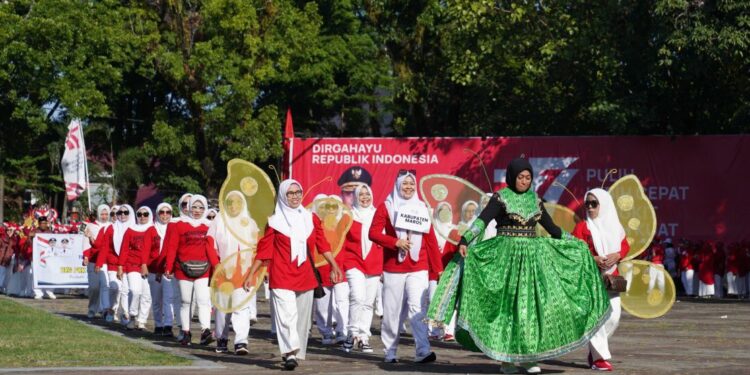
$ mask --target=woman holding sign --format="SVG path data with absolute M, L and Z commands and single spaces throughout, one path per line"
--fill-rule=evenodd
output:
M 458 309 L 456 340 L 466 348 L 483 352 L 490 358 L 504 362 L 501 369 L 505 374 L 519 371 L 511 362 L 521 362 L 527 373 L 541 373 L 536 361 L 557 357 L 585 345 L 610 316 L 610 303 L 597 266 L 585 243 L 574 238 L 555 225 L 531 186 L 533 168 L 525 158 L 512 160 L 506 174 L 507 187 L 495 193 L 488 204 L 461 239 L 459 251 L 463 257 L 450 262 L 442 276 L 430 308 L 429 318 L 446 324 L 452 317 L 454 309 Z M 481 237 L 486 226 L 494 218 L 497 223 L 497 237 L 479 242 L 473 241 Z M 553 238 L 536 237 L 536 223 L 541 224 Z
M 414 172 L 400 171 L 391 195 L 376 210 L 369 232 L 369 237 L 374 243 L 383 247 L 383 300 L 384 314 L 382 319 L 381 338 L 385 347 L 385 363 L 397 363 L 397 352 L 399 337 L 399 323 L 403 307 L 408 308 L 408 317 L 415 341 L 416 347 L 415 363 L 426 363 L 435 361 L 436 357 L 430 348 L 427 325 L 424 321 L 427 309 L 428 271 L 440 273 L 442 268 L 437 242 L 430 220 L 430 215 L 425 203 L 418 199 L 416 192 L 416 178 Z

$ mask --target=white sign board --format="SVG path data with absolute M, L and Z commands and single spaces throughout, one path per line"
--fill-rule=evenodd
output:
M 428 233 L 431 225 L 430 215 L 426 206 L 422 204 L 411 204 L 406 206 L 401 207 L 397 213 L 394 227 L 398 229 L 422 233 Z
M 34 288 L 40 289 L 49 288 L 88 288 L 87 267 L 82 265 L 83 255 L 84 236 L 79 234 L 63 234 L 37 233 L 33 241 L 33 268 Z

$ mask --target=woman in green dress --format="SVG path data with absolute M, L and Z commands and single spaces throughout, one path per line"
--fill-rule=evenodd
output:
M 506 174 L 507 187 L 495 193 L 478 218 L 464 234 L 459 246 L 459 254 L 447 266 L 442 276 L 428 312 L 429 319 L 440 324 L 449 322 L 454 310 L 458 311 L 456 339 L 463 346 L 471 350 L 484 352 L 488 357 L 502 362 L 503 373 L 514 373 L 519 370 L 512 364 L 520 362 L 528 374 L 542 372 L 535 362 L 560 356 L 587 344 L 590 338 L 606 320 L 610 313 L 609 299 L 597 267 L 585 243 L 572 237 L 556 226 L 544 208 L 542 201 L 531 188 L 532 168 L 526 159 L 521 158 L 511 161 Z M 497 223 L 497 236 L 482 242 L 484 228 L 493 218 Z M 536 237 L 536 223 L 543 226 L 552 237 Z

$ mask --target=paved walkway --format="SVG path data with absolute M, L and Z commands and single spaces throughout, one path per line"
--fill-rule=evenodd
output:
M 610 343 L 614 358 L 612 362 L 618 374 L 750 374 L 750 304 L 746 301 L 708 301 L 684 299 L 675 303 L 674 308 L 664 317 L 652 321 L 635 318 L 624 312 L 620 327 Z M 86 299 L 75 297 L 62 296 L 57 300 L 21 300 L 26 304 L 90 323 L 135 339 L 147 341 L 167 350 L 176 350 L 200 359 L 192 369 L 174 368 L 107 368 L 106 375 L 120 374 L 151 373 L 162 375 L 223 374 L 249 373 L 254 374 L 277 374 L 281 369 L 281 362 L 274 336 L 269 333 L 268 301 L 259 301 L 259 323 L 252 327 L 249 346 L 251 354 L 242 357 L 214 353 L 214 343 L 209 347 L 194 346 L 190 348 L 180 347 L 175 341 L 152 337 L 151 333 L 127 331 L 118 326 L 108 325 L 99 319 L 91 321 L 86 318 Z M 308 348 L 308 360 L 302 361 L 295 373 L 312 374 L 432 373 L 437 374 L 499 373 L 499 365 L 480 354 L 462 350 L 456 344 L 433 342 L 433 348 L 437 354 L 438 362 L 427 365 L 416 365 L 411 363 L 415 348 L 410 337 L 402 338 L 399 352 L 401 364 L 386 364 L 382 362 L 382 345 L 377 335 L 370 341 L 376 351 L 371 354 L 353 353 L 347 354 L 335 348 L 321 345 L 319 333 L 314 330 Z M 594 374 L 586 366 L 586 350 L 581 349 L 563 357 L 540 363 L 543 373 Z M 74 373 L 103 373 L 105 369 L 76 369 Z M 62 369 L 53 369 L 46 373 L 73 373 Z M 196 343 L 200 333 L 194 327 L 193 339 Z M 379 327 L 380 321 L 376 318 L 372 326 Z

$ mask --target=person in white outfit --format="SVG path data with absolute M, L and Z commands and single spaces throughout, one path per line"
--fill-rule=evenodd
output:
M 126 326 L 130 323 L 129 306 L 129 287 L 127 282 L 127 278 L 118 278 L 119 256 L 121 252 L 123 239 L 128 229 L 135 225 L 135 213 L 130 205 L 125 204 L 119 206 L 115 212 L 116 222 L 106 229 L 102 237 L 100 233 L 100 239 L 101 243 L 97 243 L 97 247 L 100 249 L 96 264 L 97 268 L 96 272 L 106 272 L 110 303 L 108 307 L 108 314 L 112 315 L 111 321 L 120 322 Z M 123 316 L 120 321 L 120 314 Z M 106 269 L 103 268 L 106 263 Z
M 587 218 L 577 224 L 572 234 L 587 243 L 599 269 L 604 274 L 617 275 L 617 265 L 630 249 L 627 240 L 624 229 L 620 223 L 612 197 L 608 192 L 602 189 L 597 188 L 591 190 L 586 193 L 584 202 Z M 610 292 L 610 303 L 612 312 L 609 318 L 590 340 L 588 362 L 591 369 L 603 371 L 612 371 L 611 358 L 608 341 L 618 326 L 621 313 L 620 293 Z
M 97 207 L 97 214 L 95 222 L 91 223 L 87 223 L 84 233 L 86 239 L 84 242 L 84 252 L 83 265 L 87 267 L 88 283 L 89 284 L 88 293 L 89 302 L 88 307 L 88 317 L 93 318 L 97 314 L 102 312 L 109 307 L 109 298 L 102 296 L 103 292 L 109 293 L 106 287 L 106 279 L 101 272 L 96 272 L 96 262 L 100 250 L 96 247 L 99 234 L 104 232 L 111 224 L 109 220 L 110 207 L 104 204 Z
M 227 193 L 224 203 L 224 209 L 211 223 L 208 230 L 208 236 L 212 238 L 220 261 L 223 261 L 233 256 L 242 250 L 253 249 L 257 246 L 259 228 L 249 213 L 245 196 L 240 191 L 234 190 Z M 255 294 L 250 297 L 241 285 L 236 285 L 230 296 L 221 296 L 221 298 L 230 298 L 235 305 L 245 301 L 241 306 L 232 306 L 233 313 L 224 313 L 217 308 L 215 322 L 215 336 L 217 340 L 216 352 L 223 353 L 228 352 L 228 340 L 229 328 L 226 320 L 231 320 L 232 326 L 235 333 L 234 342 L 234 354 L 239 355 L 248 354 L 248 336 L 250 328 L 251 310 L 251 302 L 254 302 Z M 235 266 L 229 265 L 223 271 L 227 278 L 233 278 L 237 270 Z M 247 265 L 243 259 L 241 269 L 247 269 L 255 259 L 249 258 Z M 224 308 L 230 303 L 225 300 Z
M 152 300 L 152 307 L 155 327 L 154 334 L 166 337 L 173 337 L 172 329 L 176 314 L 174 308 L 174 280 L 163 277 L 166 256 L 165 241 L 167 229 L 172 219 L 172 208 L 169 203 L 163 202 L 157 206 L 154 224 L 157 238 L 153 239 L 149 265 L 149 269 L 148 280 L 150 288 Z
M 132 226 L 126 231 L 119 256 L 118 279 L 126 278 L 130 290 L 129 309 L 129 315 L 132 319 L 127 328 L 132 329 L 144 330 L 151 308 L 151 294 L 148 282 L 148 267 L 152 244 L 157 234 L 152 221 L 152 212 L 146 205 L 136 211 L 137 224 Z

